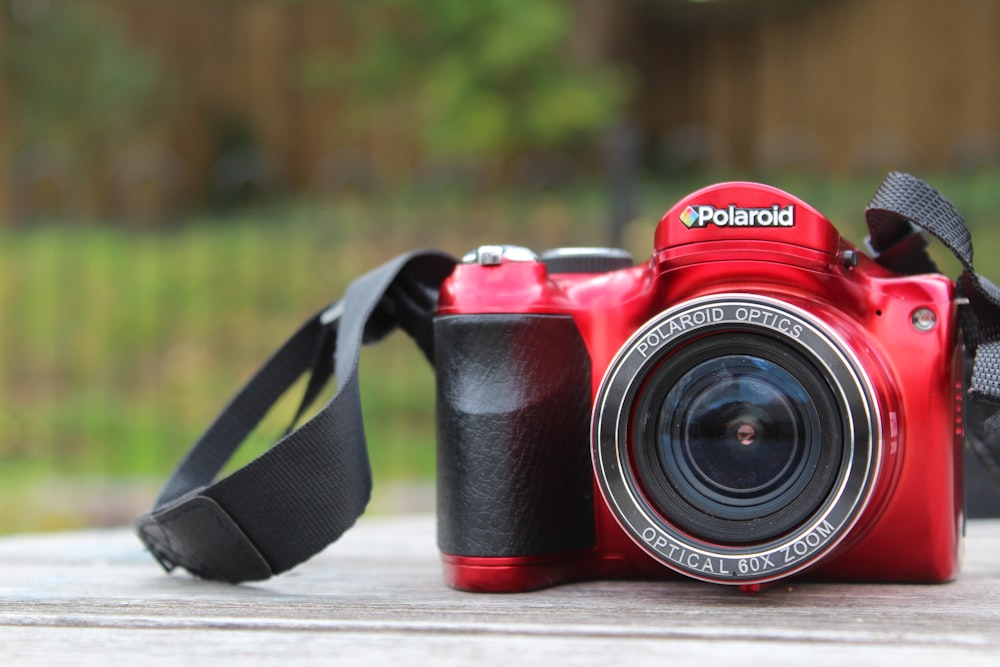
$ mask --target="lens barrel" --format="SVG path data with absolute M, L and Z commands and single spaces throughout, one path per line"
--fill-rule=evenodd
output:
M 624 344 L 605 375 L 594 407 L 593 452 L 598 484 L 621 526 L 642 547 L 661 563 L 690 576 L 722 583 L 762 582 L 787 576 L 816 562 L 846 536 L 867 502 L 878 473 L 880 438 L 878 411 L 870 381 L 844 341 L 826 323 L 796 306 L 767 297 L 729 294 L 688 301 L 671 308 L 648 321 Z

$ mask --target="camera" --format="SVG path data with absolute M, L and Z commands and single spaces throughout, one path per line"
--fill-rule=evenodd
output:
M 462 590 L 508 592 L 531 590 L 569 581 L 602 578 L 653 579 L 682 576 L 752 590 L 791 577 L 846 581 L 942 582 L 957 575 L 963 532 L 962 473 L 965 366 L 955 283 L 936 273 L 903 276 L 888 269 L 843 239 L 828 219 L 809 204 L 775 187 L 743 182 L 718 184 L 692 193 L 673 206 L 657 225 L 651 259 L 638 266 L 619 249 L 560 249 L 540 255 L 515 246 L 483 246 L 468 254 L 442 284 L 433 325 L 438 407 L 438 538 L 448 584 Z

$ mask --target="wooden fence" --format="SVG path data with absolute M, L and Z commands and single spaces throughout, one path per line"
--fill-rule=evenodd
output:
M 693 163 L 748 168 L 821 168 L 844 171 L 890 166 L 931 168 L 992 166 L 1000 161 L 1000 6 L 995 0 L 816 0 L 794 14 L 724 21 L 678 22 L 655 11 L 657 3 L 637 0 L 615 4 L 584 0 L 578 1 L 578 36 L 600 43 L 590 50 L 621 60 L 635 71 L 636 93 L 630 112 L 653 161 L 679 168 Z M 145 168 L 156 189 L 170 187 L 185 201 L 202 200 L 210 187 L 225 187 L 226 165 L 233 166 L 230 181 L 253 180 L 258 187 L 304 191 L 335 187 L 349 178 L 359 155 L 381 178 L 408 172 L 421 162 L 413 141 L 390 125 L 373 118 L 373 130 L 363 137 L 345 136 L 337 122 L 338 100 L 333 96 L 306 92 L 296 82 L 296 70 L 306 54 L 337 52 L 354 37 L 333 2 L 204 1 L 186 0 L 102 0 L 124 23 L 136 43 L 160 55 L 165 68 L 164 85 L 174 92 L 164 118 L 121 162 L 122 183 L 107 185 L 102 205 L 115 202 L 115 188 L 137 187 Z M 249 141 L 255 150 L 224 158 L 229 147 Z M 14 148 L 0 133 L 0 147 L 10 162 Z M 4 98 L 0 89 L 0 122 L 4 122 Z
M 930 167 L 972 167 L 996 163 L 1000 155 L 1000 3 L 990 0 L 837 0 L 815 4 L 813 10 L 782 19 L 750 24 L 688 26 L 638 25 L 631 58 L 642 72 L 642 92 L 636 111 L 645 130 L 679 151 L 701 151 L 707 160 L 766 167 L 789 162 L 838 170 L 864 169 L 889 163 Z

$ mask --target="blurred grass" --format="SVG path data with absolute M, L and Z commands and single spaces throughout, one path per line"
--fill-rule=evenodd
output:
M 604 245 L 608 204 L 600 188 L 583 188 L 556 194 L 471 196 L 454 193 L 401 193 L 379 200 L 346 199 L 322 205 L 289 203 L 266 211 L 190 221 L 170 230 L 121 229 L 85 222 L 43 224 L 0 231 L 0 533 L 125 522 L 150 503 L 158 484 L 231 395 L 303 319 L 340 295 L 349 280 L 406 249 L 435 246 L 457 255 L 480 243 L 514 243 L 540 249 L 563 245 Z M 434 466 L 433 373 L 412 344 L 401 333 L 363 352 L 361 386 L 376 486 L 397 481 L 430 480 Z M 1000 279 L 1000 235 L 994 225 L 1000 206 L 1000 173 L 985 172 L 972 175 L 943 174 L 924 176 L 953 200 L 973 227 L 981 272 Z M 858 243 L 863 235 L 863 210 L 881 177 L 828 180 L 787 173 L 767 180 L 804 198 L 829 216 L 848 238 Z M 638 192 L 639 211 L 627 234 L 627 246 L 639 261 L 648 256 L 653 230 L 661 214 L 688 191 L 719 179 L 720 175 L 644 184 Z M 248 461 L 284 429 L 296 405 L 296 395 L 280 403 L 238 459 Z

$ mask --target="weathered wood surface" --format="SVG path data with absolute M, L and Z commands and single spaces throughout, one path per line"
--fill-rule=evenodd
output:
M 101 665 L 280 664 L 589 665 L 811 665 L 878 664 L 1000 666 L 1000 520 L 970 522 L 963 576 L 947 585 L 861 585 L 806 583 L 778 586 L 750 598 L 731 588 L 691 582 L 587 582 L 518 595 L 484 595 L 452 591 L 442 584 L 431 516 L 366 518 L 336 545 L 294 571 L 260 584 L 235 586 L 199 581 L 181 573 L 166 577 L 126 529 L 0 538 L 0 665 Z

